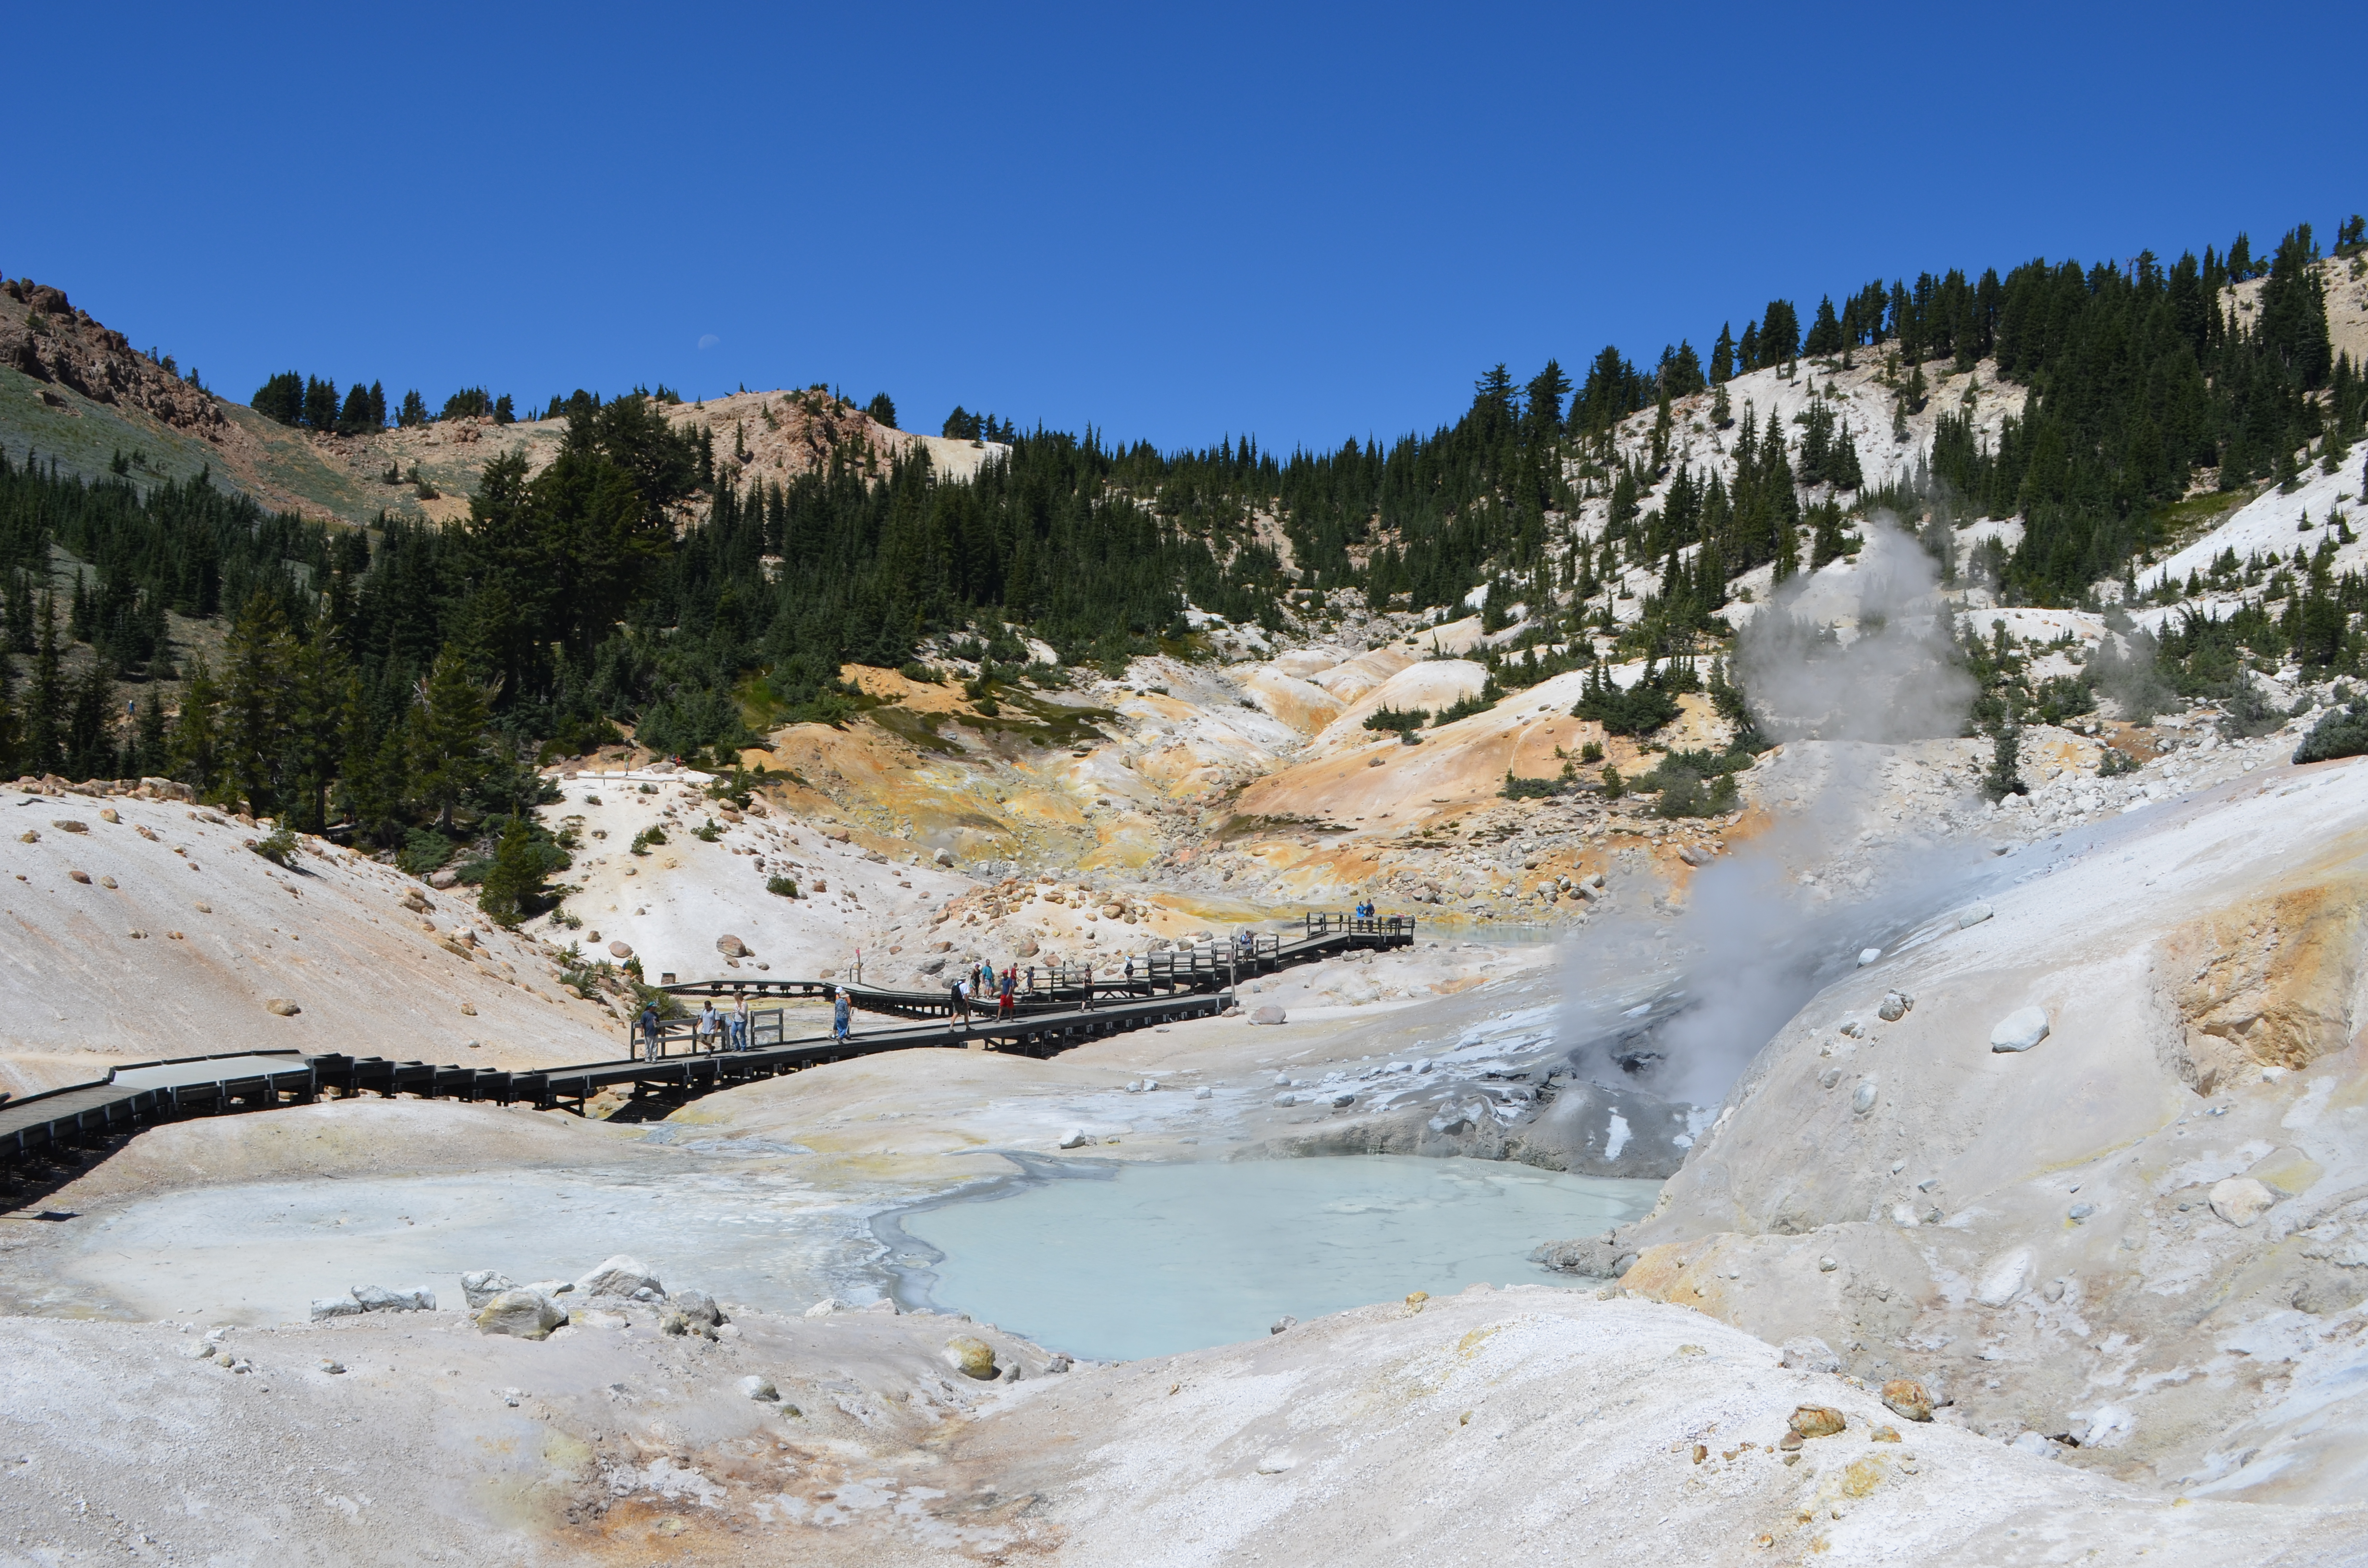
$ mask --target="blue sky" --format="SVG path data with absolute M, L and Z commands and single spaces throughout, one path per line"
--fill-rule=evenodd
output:
M 1394 434 L 1454 418 L 1486 366 L 1580 365 L 1608 341 L 1643 361 L 1682 335 L 1700 347 L 1779 294 L 1802 306 L 1873 278 L 2069 255 L 2091 261 L 2276 234 L 2368 208 L 2354 114 L 2368 7 L 1698 6 L 918 7 L 46 7 L 11 21 L 11 195 L 0 231 L 0 271 L 57 283 L 91 312 L 241 399 L 278 369 L 445 393 L 480 381 L 538 406 L 553 392 L 666 382 L 689 395 L 825 381 L 860 399 L 888 390 L 906 427 L 933 430 L 952 404 L 1174 448 L 1248 430 L 1274 449 Z

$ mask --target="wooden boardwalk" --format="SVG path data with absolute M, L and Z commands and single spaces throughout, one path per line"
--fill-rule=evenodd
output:
M 622 1059 L 520 1072 L 347 1055 L 245 1051 L 233 1054 L 180 1058 L 116 1070 L 108 1079 L 0 1103 L 0 1173 L 28 1163 L 70 1161 L 67 1151 L 99 1143 L 157 1119 L 309 1103 L 324 1095 L 398 1094 L 583 1111 L 587 1099 L 608 1088 L 629 1085 L 634 1096 L 705 1091 L 889 1051 L 985 1047 L 1042 1058 L 1114 1034 L 1217 1014 L 1231 1005 L 1236 980 L 1358 949 L 1399 948 L 1413 941 L 1413 919 L 1309 915 L 1297 935 L 1139 958 L 1134 979 L 1101 980 L 1081 971 L 1039 971 L 1045 980 L 1010 1018 L 996 1019 L 992 1002 L 976 1006 L 969 1023 L 953 1021 L 951 994 L 846 986 L 852 1006 L 916 1021 L 909 1027 L 789 1038 L 787 1013 L 777 1007 L 752 1013 L 751 1044 L 737 1051 L 677 1051 L 691 1028 L 685 1019 L 666 1024 L 655 1059 Z M 677 995 L 798 999 L 827 998 L 842 987 L 834 982 L 732 978 L 668 987 Z

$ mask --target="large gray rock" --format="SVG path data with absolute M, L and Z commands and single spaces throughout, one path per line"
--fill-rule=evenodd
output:
M 365 1311 L 434 1311 L 437 1303 L 433 1292 L 425 1289 L 393 1290 L 376 1286 L 357 1286 L 352 1288 L 350 1293 Z
M 685 1289 L 672 1292 L 667 1299 L 668 1309 L 712 1325 L 725 1322 L 724 1315 L 712 1297 L 704 1291 Z
M 1616 1232 L 1607 1232 L 1599 1236 L 1542 1244 L 1529 1255 L 1530 1260 L 1563 1272 L 1600 1278 L 1617 1278 L 1634 1259 L 1636 1250 L 1622 1244 Z
M 1250 1014 L 1249 1022 L 1254 1025 L 1281 1025 L 1287 1021 L 1286 1011 L 1279 1006 L 1269 1004 L 1258 1006 Z
M 479 1332 L 541 1341 L 567 1321 L 568 1313 L 548 1296 L 525 1289 L 513 1289 L 497 1293 L 473 1317 Z
M 316 1322 L 347 1315 L 359 1315 L 368 1310 L 348 1295 L 347 1297 L 315 1299 L 310 1304 L 310 1320 Z
M 2046 1038 L 2051 1030 L 2045 1009 L 2034 1006 L 2017 1010 L 1999 1020 L 1991 1032 L 1990 1046 L 1993 1052 L 2020 1052 L 2031 1050 Z
M 517 1288 L 516 1282 L 496 1270 L 478 1270 L 465 1273 L 460 1278 L 467 1307 L 472 1312 L 484 1306 L 497 1293 Z
M 637 1260 L 626 1255 L 615 1255 L 574 1282 L 575 1292 L 586 1297 L 613 1297 L 654 1301 L 666 1295 L 663 1285 L 655 1275 Z
M 1822 1338 L 1805 1335 L 1786 1340 L 1780 1348 L 1782 1366 L 1789 1369 L 1800 1369 L 1821 1373 L 1837 1373 L 1841 1369 L 1839 1357 Z
M 2248 1228 L 2278 1200 L 2278 1195 L 2258 1179 L 2248 1176 L 2237 1176 L 2221 1180 L 2211 1188 L 2208 1200 L 2214 1213 L 2232 1225 Z

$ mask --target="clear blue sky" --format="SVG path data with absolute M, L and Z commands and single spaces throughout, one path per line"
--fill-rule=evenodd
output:
M 37 7 L 10 21 L 10 185 L 0 270 L 57 283 L 90 312 L 240 399 L 281 368 L 443 395 L 478 381 L 538 407 L 552 392 L 665 381 L 689 395 L 825 381 L 860 399 L 888 390 L 907 427 L 934 430 L 952 404 L 1173 447 L 1250 430 L 1269 447 L 1321 446 L 1452 420 L 1487 365 L 1578 367 L 1608 340 L 1644 361 L 1683 335 L 1700 347 L 1779 294 L 1802 306 L 1873 278 L 2072 255 L 2089 262 L 2318 226 L 2368 206 L 2358 119 L 2368 10 L 2354 2 L 2250 9 L 2176 5 L 1436 6 L 574 6 Z

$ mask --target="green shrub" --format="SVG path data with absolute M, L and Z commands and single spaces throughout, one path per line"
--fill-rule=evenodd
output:
M 253 841 L 248 846 L 255 853 L 284 868 L 291 865 L 298 852 L 298 845 L 295 835 L 286 828 L 280 827 L 263 838 Z
M 1604 753 L 1602 745 L 1596 741 L 1588 741 L 1582 745 L 1577 760 L 1582 764 L 1592 765 L 1600 763 L 1603 760 Z
M 766 885 L 768 892 L 775 895 L 794 899 L 801 896 L 795 878 L 776 874 L 768 877 Z
M 723 831 L 712 817 L 704 821 L 700 826 L 693 830 L 693 835 L 704 842 L 712 843 L 719 841 L 723 835 Z
M 2368 703 L 2354 701 L 2340 710 L 2329 712 L 2313 727 L 2292 756 L 2294 763 L 2304 764 L 2368 754 Z
M 646 856 L 650 847 L 655 846 L 661 846 L 667 842 L 662 828 L 653 825 L 636 834 L 630 846 L 630 852 L 637 856 Z
M 2120 748 L 2109 745 L 2101 749 L 2098 769 L 2099 777 L 2112 778 L 2139 771 L 2142 765 L 2136 757 Z
M 446 864 L 454 853 L 455 846 L 452 841 L 432 829 L 419 828 L 408 832 L 395 860 L 397 868 L 412 875 L 423 877 Z

